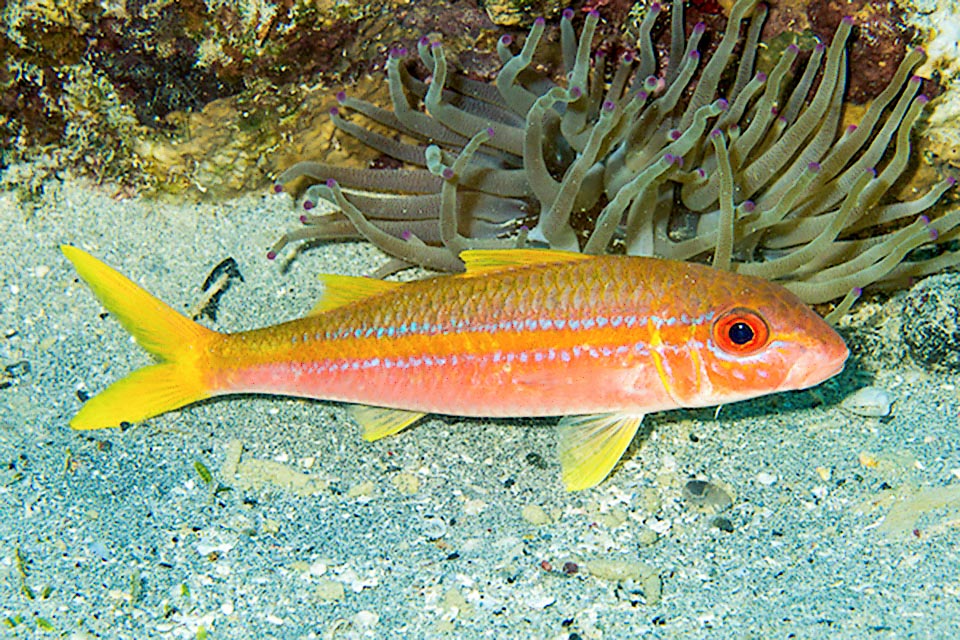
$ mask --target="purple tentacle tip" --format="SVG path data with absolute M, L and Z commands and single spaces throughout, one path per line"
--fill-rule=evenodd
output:
M 696 50 L 690 52 L 688 57 L 692 60 L 697 62 L 700 58 L 700 52 Z
M 860 297 L 863 293 L 863 288 L 861 287 L 856 287 L 852 290 L 855 296 L 856 297 Z
M 605 112 L 613 112 L 616 108 L 616 103 L 610 100 L 604 100 L 602 107 Z
M 565 8 L 562 13 L 562 18 L 567 20 L 571 20 L 573 18 L 574 14 L 574 10 L 571 8 Z
M 724 98 L 719 98 L 715 103 L 718 108 L 723 111 L 727 110 L 729 107 L 729 102 Z
M 859 126 L 855 124 L 851 124 L 847 126 L 846 131 L 848 134 L 852 133 L 856 131 L 858 127 Z
M 343 91 L 338 91 L 335 95 L 336 100 L 340 103 L 342 104 L 346 99 L 346 93 Z
M 668 136 L 671 140 L 675 141 L 679 139 L 682 135 L 680 130 L 678 129 L 673 129 L 668 132 Z
M 854 20 L 852 16 L 845 16 L 842 18 L 842 22 L 849 25 L 853 25 L 854 24 Z
M 766 82 L 767 78 L 767 74 L 763 72 L 758 72 L 756 75 L 756 80 L 761 83 Z
M 950 176 L 946 179 L 947 184 L 951 187 L 955 185 L 957 181 L 956 177 Z
M 673 154 L 668 153 L 663 156 L 663 160 L 669 165 L 669 164 L 673 164 L 676 160 L 676 156 Z
M 921 82 L 922 82 L 923 78 L 917 75 L 914 75 L 910 77 L 910 82 L 917 84 Z
M 924 224 L 924 225 L 928 225 L 930 222 L 930 218 L 925 214 L 918 216 L 918 220 Z
M 929 233 L 931 240 L 937 240 L 939 236 L 939 234 L 938 230 L 932 227 L 929 228 Z
M 436 49 L 441 47 L 442 43 L 439 41 L 435 41 L 430 43 L 431 50 L 432 49 Z
M 335 188 L 337 185 L 337 181 L 331 178 L 326 181 L 326 186 L 331 189 Z
M 929 102 L 929 97 L 923 94 L 921 94 L 916 99 L 921 105 L 925 104 Z
M 404 230 L 400 235 L 401 239 L 405 241 L 409 241 L 413 236 L 413 235 L 412 231 L 408 230 Z
M 808 170 L 815 173 L 820 171 L 821 170 L 821 166 L 819 162 L 810 162 L 807 166 Z
M 575 99 L 576 99 L 580 98 L 582 94 L 582 89 L 581 91 L 580 87 L 575 86 L 571 88 L 570 88 L 569 92 L 571 96 Z
M 276 260 L 277 254 L 274 250 L 269 250 L 266 255 L 267 259 L 272 261 L 272 260 Z
M 600 14 L 598 13 L 600 12 L 595 9 L 593 9 L 588 12 L 588 16 L 595 19 L 599 19 Z
M 926 56 L 926 52 L 924 48 L 919 46 L 915 48 L 915 51 L 921 55 Z
M 747 213 L 751 213 L 756 209 L 756 204 L 751 200 L 745 200 L 741 205 L 742 209 Z
M 697 22 L 693 28 L 693 32 L 698 35 L 705 33 L 706 28 L 706 24 L 703 22 Z
M 820 42 L 815 46 L 815 50 L 819 53 L 821 53 L 826 50 L 826 44 L 822 42 Z
M 786 50 L 788 51 L 792 54 L 797 54 L 799 51 L 799 47 L 795 44 L 789 44 Z
M 623 53 L 621 58 L 622 62 L 628 64 L 633 62 L 635 58 L 631 52 L 628 51 Z
M 649 10 L 654 13 L 659 13 L 662 9 L 662 5 L 658 2 L 653 2 L 650 6 Z
M 441 174 L 443 179 L 450 180 L 454 178 L 454 173 L 453 168 L 447 167 L 443 169 Z
M 493 127 L 488 127 L 486 130 L 487 135 L 492 138 L 495 134 L 495 131 Z
M 316 205 L 316 203 L 310 200 L 305 200 L 303 203 L 303 209 L 308 211 L 313 209 Z M 301 217 L 301 222 L 304 222 L 304 217 Z
M 711 137 L 715 138 L 723 136 L 722 135 L 722 131 L 719 129 L 714 128 L 710 133 Z
M 339 116 L 339 109 L 336 107 L 331 107 L 329 110 L 329 115 L 334 117 Z
M 285 187 L 281 184 L 278 183 L 273 185 L 273 192 L 278 194 L 283 192 Z
M 538 26 L 544 26 L 545 24 L 545 18 L 541 16 L 539 16 L 534 20 L 534 24 Z
M 513 37 L 511 35 L 507 34 L 508 35 L 503 35 L 500 39 L 500 43 L 505 46 L 507 46 L 511 45 L 513 41 Z
M 397 50 L 399 58 L 400 57 L 404 57 L 406 56 L 408 52 L 406 47 L 401 45 Z
M 870 174 L 874 178 L 876 178 L 878 174 L 877 175 L 877 171 L 874 167 L 866 168 L 866 172 Z
M 430 44 L 430 39 L 428 35 L 424 35 L 419 39 L 418 44 L 421 46 L 429 46 Z
M 310 224 L 310 219 L 308 215 L 304 214 L 303 214 L 298 217 L 301 224 L 306 225 Z

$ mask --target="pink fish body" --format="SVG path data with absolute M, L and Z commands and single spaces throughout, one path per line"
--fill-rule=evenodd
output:
M 707 406 L 815 385 L 841 371 L 848 352 L 841 338 L 818 316 L 780 285 L 692 264 L 638 257 L 590 256 L 553 251 L 524 250 L 464 252 L 467 273 L 401 284 L 346 276 L 323 276 L 328 291 L 316 310 L 304 318 L 234 335 L 212 332 L 179 315 L 116 272 L 81 251 L 67 247 L 63 250 L 105 303 L 161 363 L 135 372 L 86 404 L 71 423 L 76 428 L 97 428 L 140 420 L 209 396 L 243 392 L 273 393 L 355 403 L 354 415 L 371 441 L 399 431 L 427 413 L 482 417 L 560 416 L 560 455 L 565 484 L 570 490 L 593 486 L 608 474 L 631 441 L 645 413 L 673 408 Z M 147 299 L 135 301 L 131 286 Z

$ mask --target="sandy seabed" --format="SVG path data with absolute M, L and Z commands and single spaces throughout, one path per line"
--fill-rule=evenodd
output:
M 150 360 L 103 309 L 57 249 L 64 242 L 87 249 L 178 309 L 189 309 L 205 296 L 199 288 L 215 266 L 232 256 L 242 275 L 221 298 L 214 328 L 235 331 L 295 318 L 309 310 L 321 293 L 317 272 L 368 273 L 384 260 L 375 248 L 353 242 L 317 246 L 269 263 L 265 251 L 297 218 L 288 196 L 253 195 L 219 205 L 169 205 L 141 199 L 119 200 L 85 181 L 48 182 L 41 200 L 25 207 L 10 193 L 0 194 L 0 539 L 0 626 L 12 637 L 196 638 L 528 637 L 549 638 L 707 637 L 726 638 L 947 638 L 960 634 L 960 405 L 955 376 L 928 373 L 906 364 L 869 370 L 854 360 L 843 375 L 814 391 L 785 394 L 713 410 L 668 412 L 649 416 L 643 433 L 611 478 L 593 490 L 570 494 L 561 489 L 552 421 L 478 421 L 436 417 L 383 442 L 365 443 L 341 406 L 332 403 L 252 396 L 218 399 L 167 414 L 122 431 L 72 432 L 66 423 L 88 395 Z M 865 418 L 841 410 L 842 398 L 865 384 L 883 388 L 897 398 L 888 418 Z M 690 502 L 683 488 L 697 478 L 733 499 L 720 514 Z

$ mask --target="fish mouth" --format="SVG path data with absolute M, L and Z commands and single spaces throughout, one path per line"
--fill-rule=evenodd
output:
M 803 389 L 815 386 L 840 373 L 843 369 L 850 352 L 841 340 L 822 349 L 817 349 L 809 351 L 792 366 L 782 386 L 782 390 L 790 390 Z

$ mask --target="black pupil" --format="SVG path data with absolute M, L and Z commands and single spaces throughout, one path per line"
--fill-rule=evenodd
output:
M 755 335 L 754 331 L 747 323 L 740 321 L 742 322 L 737 322 L 730 326 L 729 333 L 729 337 L 732 342 L 738 345 L 744 345 L 754 339 Z

